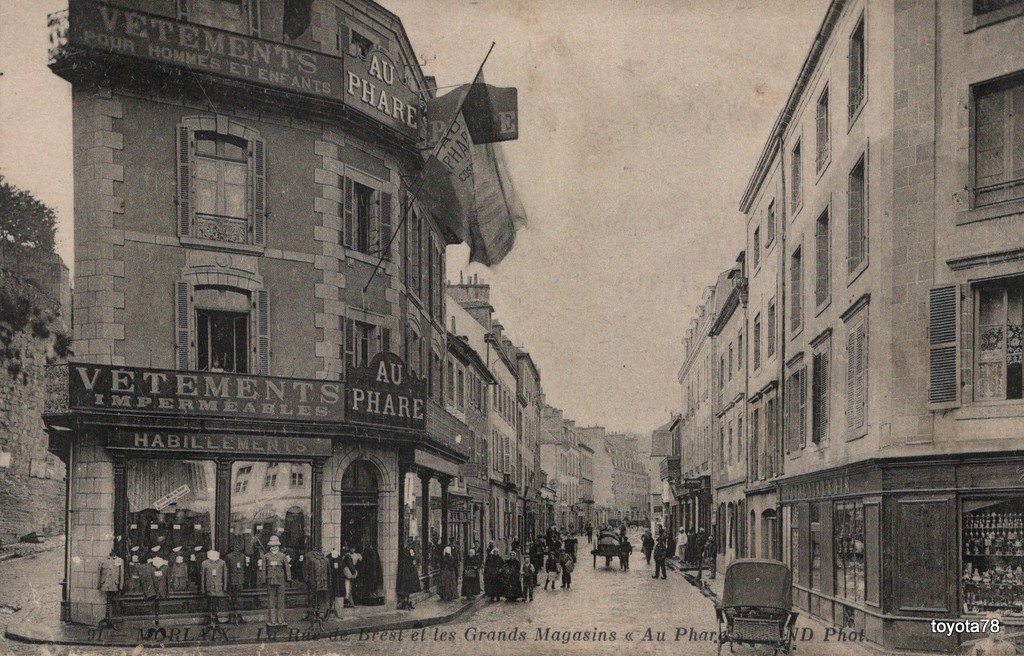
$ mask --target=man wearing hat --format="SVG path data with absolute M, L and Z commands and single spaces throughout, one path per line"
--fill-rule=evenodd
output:
M 287 584 L 291 579 L 291 574 L 288 564 L 287 556 L 281 551 L 281 541 L 277 535 L 272 535 L 268 541 L 269 552 L 263 556 L 263 569 L 268 590 L 268 604 L 269 624 L 282 624 L 285 607 L 285 595 Z

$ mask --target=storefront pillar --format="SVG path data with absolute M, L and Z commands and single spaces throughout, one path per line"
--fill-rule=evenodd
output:
M 429 492 L 431 476 L 429 472 L 425 471 L 420 471 L 419 476 L 421 484 L 421 527 L 420 531 L 421 547 L 421 566 L 422 570 L 421 574 L 425 582 L 425 586 L 429 586 L 429 568 L 430 544 L 429 540 L 430 536 L 429 526 L 430 514 L 430 497 Z
M 213 537 L 214 544 L 209 546 L 225 554 L 231 552 L 231 525 L 230 520 L 231 496 L 231 460 L 226 458 L 217 458 L 216 463 L 216 486 L 215 533 Z
M 123 454 L 114 454 L 113 459 L 113 485 L 114 493 L 113 497 L 114 525 L 114 548 L 122 559 L 128 562 L 128 541 L 124 538 L 127 534 L 128 516 L 128 506 L 125 491 L 127 486 L 126 477 L 126 461 Z
M 397 494 L 398 500 L 397 505 L 398 509 L 397 526 L 397 543 L 400 551 L 406 551 L 409 545 L 406 544 L 408 538 L 407 534 L 406 521 L 405 490 L 407 470 L 399 464 L 397 471 Z
M 449 546 L 449 486 L 452 480 L 450 476 L 440 476 L 439 480 L 441 487 L 441 512 L 442 516 L 441 537 L 442 545 Z
M 324 463 L 323 459 L 314 459 L 311 468 L 311 489 L 312 495 L 310 507 L 310 548 L 317 551 L 321 550 L 322 546 L 323 524 L 322 508 L 323 504 L 323 493 Z

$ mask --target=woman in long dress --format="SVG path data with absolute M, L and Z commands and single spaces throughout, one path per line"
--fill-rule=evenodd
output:
M 455 601 L 458 595 L 457 581 L 458 579 L 458 562 L 453 554 L 451 546 L 445 546 L 441 560 L 441 576 L 438 593 L 442 601 Z
M 416 565 L 415 550 L 410 546 L 400 552 L 398 567 L 396 586 L 398 601 L 397 608 L 401 610 L 412 610 L 414 607 L 410 599 L 411 594 L 421 591 L 419 576 Z
M 505 563 L 503 582 L 504 589 L 503 594 L 508 601 L 518 601 L 523 597 L 522 578 L 522 570 L 521 563 L 517 551 L 512 551 Z
M 464 563 L 462 585 L 462 596 L 470 600 L 480 594 L 480 556 L 476 554 L 475 549 L 470 548 Z
M 501 571 L 504 565 L 504 562 L 492 542 L 489 546 L 488 553 L 485 561 L 484 572 L 484 586 L 486 596 L 493 601 L 497 601 L 501 595 Z

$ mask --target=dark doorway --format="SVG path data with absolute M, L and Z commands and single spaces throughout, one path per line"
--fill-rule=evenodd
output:
M 379 479 L 377 468 L 367 460 L 356 460 L 346 470 L 341 479 L 341 547 L 360 554 L 359 575 L 353 585 L 353 599 L 357 605 L 376 605 L 383 602 L 381 572 L 378 545 Z

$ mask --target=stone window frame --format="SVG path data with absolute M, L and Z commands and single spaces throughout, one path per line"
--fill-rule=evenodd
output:
M 219 114 L 190 116 L 183 117 L 176 129 L 177 188 L 176 197 L 176 230 L 182 245 L 252 254 L 262 254 L 266 246 L 267 202 L 266 167 L 266 145 L 259 132 L 229 117 Z M 197 220 L 195 182 L 196 133 L 206 132 L 242 140 L 247 143 L 248 177 L 247 219 L 246 242 L 241 242 L 206 238 L 196 235 Z
M 270 320 L 269 295 L 260 276 L 240 271 L 226 272 L 209 267 L 186 268 L 175 283 L 175 293 L 174 297 L 175 313 L 174 365 L 177 370 L 194 371 L 197 365 L 197 342 L 196 309 L 194 299 L 196 287 L 220 287 L 247 294 L 250 300 L 249 332 L 248 375 L 269 375 L 270 364 Z

